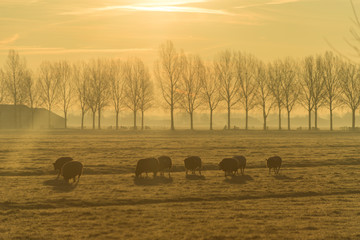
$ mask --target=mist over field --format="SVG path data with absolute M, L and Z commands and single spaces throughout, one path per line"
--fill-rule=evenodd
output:
M 267 131 L 197 131 L 181 130 L 177 131 L 83 130 L 54 130 L 32 131 L 2 130 L 0 134 L 0 239 L 288 239 L 359 239 L 360 206 L 358 182 L 360 170 L 359 145 L 360 137 L 357 132 Z M 173 163 L 171 177 L 165 176 L 135 178 L 134 173 L 137 160 L 147 157 L 157 157 L 161 155 L 171 156 Z M 83 174 L 78 183 L 65 184 L 61 178 L 57 180 L 52 164 L 60 156 L 70 156 L 84 165 Z M 224 172 L 218 169 L 218 164 L 223 158 L 242 154 L 248 158 L 244 176 L 224 177 Z M 203 162 L 202 177 L 185 177 L 183 159 L 190 155 L 200 156 Z M 283 164 L 278 175 L 267 171 L 265 159 L 275 155 L 282 156 Z

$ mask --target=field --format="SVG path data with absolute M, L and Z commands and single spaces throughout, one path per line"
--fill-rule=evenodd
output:
M 360 133 L 347 132 L 267 131 L 174 131 L 82 131 L 76 130 L 38 132 L 0 131 L 0 239 L 360 239 Z M 168 155 L 172 157 L 174 166 L 170 177 L 134 179 L 135 162 L 142 157 Z M 84 163 L 84 173 L 78 184 L 65 185 L 62 180 L 57 180 L 52 164 L 59 156 L 70 156 Z M 235 154 L 247 156 L 247 167 L 243 176 L 225 178 L 223 172 L 219 171 L 217 165 L 221 159 Z M 185 176 L 182 160 L 189 155 L 200 155 L 204 165 L 203 177 Z M 265 164 L 265 158 L 276 154 L 283 158 L 283 166 L 278 176 L 268 174 Z

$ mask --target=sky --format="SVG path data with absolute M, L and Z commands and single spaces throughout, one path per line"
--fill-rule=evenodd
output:
M 44 60 L 69 60 L 74 61 L 100 57 L 125 58 L 131 56 L 141 57 L 146 63 L 151 64 L 157 59 L 159 46 L 167 40 L 172 40 L 177 48 L 189 53 L 200 54 L 205 60 L 211 60 L 220 52 L 225 49 L 246 51 L 266 61 L 289 56 L 299 58 L 333 49 L 346 54 L 352 53 L 345 40 L 351 41 L 349 30 L 352 25 L 353 13 L 349 0 L 169 0 L 26 0 L 0 0 L 0 67 L 4 63 L 9 49 L 14 49 L 27 59 L 28 65 L 36 67 Z M 360 0 L 353 1 L 360 14 Z

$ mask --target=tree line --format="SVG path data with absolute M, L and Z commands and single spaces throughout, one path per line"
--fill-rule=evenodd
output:
M 221 52 L 211 61 L 204 61 L 200 56 L 188 54 L 177 50 L 170 40 L 159 46 L 158 57 L 151 72 L 140 58 L 129 58 L 125 60 L 111 59 L 91 59 L 85 62 L 71 63 L 67 61 L 42 62 L 35 72 L 26 66 L 26 61 L 14 50 L 10 50 L 4 66 L 0 70 L 0 103 L 7 103 L 17 105 L 26 105 L 31 109 L 33 122 L 34 108 L 44 107 L 49 111 L 48 126 L 52 127 L 50 113 L 54 108 L 62 109 L 65 120 L 65 129 L 67 125 L 67 116 L 69 109 L 75 106 L 81 110 L 81 129 L 84 129 L 84 117 L 87 112 L 92 113 L 92 129 L 101 128 L 101 115 L 103 110 L 112 108 L 115 113 L 116 130 L 119 128 L 119 113 L 128 110 L 132 111 L 134 123 L 132 128 L 137 129 L 137 117 L 141 113 L 141 129 L 144 129 L 144 116 L 146 111 L 153 107 L 161 105 L 170 112 L 170 129 L 175 130 L 174 112 L 180 110 L 188 112 L 190 121 L 190 129 L 194 129 L 193 121 L 194 111 L 208 109 L 210 118 L 209 128 L 213 130 L 213 112 L 219 108 L 227 110 L 227 129 L 231 128 L 231 114 L 234 109 L 245 110 L 245 129 L 248 129 L 248 118 L 250 110 L 259 109 L 263 114 L 263 129 L 267 130 L 267 117 L 271 111 L 278 111 L 279 131 L 282 127 L 282 110 L 287 112 L 287 129 L 291 130 L 291 112 L 296 108 L 304 108 L 308 114 L 308 129 L 317 128 L 318 109 L 328 108 L 330 116 L 330 130 L 333 130 L 333 112 L 336 108 L 345 107 L 352 111 L 352 128 L 355 129 L 355 113 L 360 103 L 360 70 L 358 65 L 343 59 L 330 52 L 319 55 L 308 56 L 301 60 L 295 60 L 291 58 L 279 59 L 266 63 L 246 52 L 225 50 Z M 17 108 L 15 108 L 15 125 L 17 126 Z M 313 128 L 311 117 L 313 112 L 315 119 Z M 161 95 L 159 100 L 154 97 L 157 92 Z

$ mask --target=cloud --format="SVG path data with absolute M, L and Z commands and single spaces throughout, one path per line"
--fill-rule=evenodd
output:
M 15 41 L 19 38 L 19 34 L 16 34 L 11 37 L 1 40 L 0 41 L 0 45 L 4 45 L 9 44 Z
M 79 15 L 90 14 L 99 12 L 116 10 L 131 11 L 137 11 L 160 12 L 170 12 L 193 13 L 207 14 L 226 15 L 235 15 L 231 13 L 223 10 L 194 7 L 180 6 L 178 5 L 183 5 L 190 2 L 172 2 L 170 3 L 165 3 L 161 4 L 159 3 L 132 5 L 125 5 L 109 6 L 98 8 L 92 8 L 84 9 L 79 11 L 65 12 L 61 13 L 61 15 Z M 204 2 L 202 1 L 191 1 L 191 3 L 198 2 Z
M 303 1 L 305 0 L 272 0 L 270 1 L 269 1 L 261 3 L 252 4 L 240 6 L 238 6 L 235 8 L 241 9 L 257 7 L 269 5 L 280 5 L 285 4 L 298 2 Z
M 58 54 L 79 53 L 116 53 L 137 52 L 143 52 L 154 51 L 154 49 L 152 48 L 135 48 L 113 49 L 91 49 L 83 48 L 77 49 L 55 48 L 51 48 L 31 47 L 22 46 L 18 47 L 12 47 L 23 54 L 29 55 L 36 54 Z M 10 48 L 0 47 L 0 51 L 8 51 L 9 49 Z

